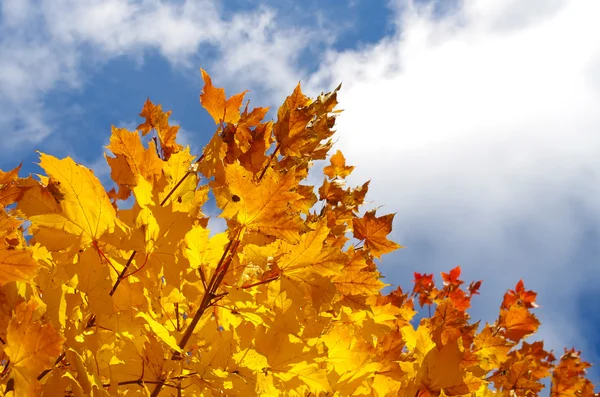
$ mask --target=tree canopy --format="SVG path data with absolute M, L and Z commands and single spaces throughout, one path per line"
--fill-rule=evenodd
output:
M 394 215 L 361 210 L 370 184 L 346 187 L 346 179 L 353 170 L 339 150 L 330 156 L 337 114 L 337 90 L 312 99 L 304 95 L 299 84 L 278 110 L 276 121 L 265 121 L 268 108 L 250 108 L 242 93 L 227 98 L 223 89 L 214 87 L 205 70 L 201 104 L 214 120 L 216 131 L 199 156 L 177 143 L 178 126 L 169 124 L 170 113 L 148 100 L 141 111 L 142 122 L 135 131 L 113 127 L 106 158 L 115 187 L 107 191 L 91 170 L 69 158 L 60 159 L 40 152 L 40 164 L 46 175 L 19 177 L 20 166 L 0 174 L 0 396 L 247 396 L 251 395 L 282 396 L 535 396 L 543 389 L 546 377 L 553 397 L 585 397 L 595 395 L 592 383 L 584 377 L 588 366 L 572 348 L 556 359 L 540 341 L 524 341 L 535 333 L 540 323 L 534 314 L 536 294 L 526 289 L 522 281 L 504 295 L 497 320 L 490 325 L 472 321 L 467 311 L 482 282 L 463 283 L 459 266 L 442 275 L 442 285 L 434 283 L 433 275 L 414 273 L 414 290 L 406 293 L 399 287 L 387 294 L 375 260 L 401 247 L 389 239 Z M 226 224 L 226 231 L 209 230 L 205 207 L 212 200 Z M 309 173 L 324 173 L 320 188 L 307 183 Z M 415 316 L 417 307 L 430 306 L 432 313 L 416 322 Z M 313 167 L 314 161 L 330 159 L 323 170 Z

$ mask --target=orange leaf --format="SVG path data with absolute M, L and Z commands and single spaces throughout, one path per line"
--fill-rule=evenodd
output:
M 160 104 L 155 106 L 148 98 L 140 114 L 140 116 L 146 119 L 144 123 L 139 125 L 137 129 L 142 131 L 143 137 L 153 129 L 156 129 L 164 159 L 168 159 L 172 154 L 177 152 L 182 149 L 182 146 L 176 143 L 176 136 L 180 126 L 170 126 L 168 120 L 172 111 L 164 112 Z
M 302 199 L 301 195 L 292 191 L 295 182 L 294 171 L 282 174 L 269 168 L 260 184 L 253 180 L 254 175 L 245 169 L 238 163 L 233 163 L 225 168 L 226 183 L 224 187 L 215 188 L 214 192 L 218 205 L 224 212 L 219 216 L 228 219 L 233 219 L 252 230 L 259 231 L 268 235 L 275 236 L 291 242 L 298 242 L 300 232 L 306 228 L 299 215 L 289 211 L 290 204 Z
M 463 284 L 463 281 L 459 280 L 458 277 L 460 276 L 461 270 L 460 266 L 458 266 L 451 270 L 449 274 L 443 272 L 441 273 L 442 275 L 443 281 L 445 285 L 453 284 L 458 286 L 459 285 Z
M 506 337 L 511 340 L 517 342 L 526 336 L 535 332 L 539 326 L 540 322 L 527 308 L 514 305 L 507 309 L 502 309 L 499 320 L 499 326 L 506 328 Z
M 569 350 L 565 349 L 565 352 L 561 358 L 560 362 L 554 370 L 552 376 L 552 388 L 550 392 L 550 397 L 594 397 L 594 386 L 585 376 L 587 368 L 592 367 L 589 363 L 582 361 L 580 357 L 580 353 L 572 349 Z
M 341 151 L 338 150 L 330 159 L 330 165 L 325 167 L 323 171 L 325 175 L 332 179 L 336 177 L 342 178 L 346 178 L 352 171 L 356 167 L 352 166 L 346 166 L 345 159 Z
M 521 279 L 517 284 L 514 290 L 510 290 L 505 294 L 503 299 L 502 308 L 507 308 L 511 306 L 516 303 L 523 306 L 527 308 L 536 308 L 539 306 L 534 302 L 537 295 L 534 291 L 525 290 L 523 281 Z
M 16 181 L 19 172 L 22 166 L 22 164 L 19 165 L 12 170 L 7 172 L 0 170 L 0 185 L 4 185 Z
M 223 88 L 217 88 L 212 85 L 211 79 L 207 72 L 201 69 L 202 76 L 205 84 L 200 99 L 202 105 L 214 119 L 216 124 L 225 123 L 237 123 L 240 118 L 240 112 L 239 110 L 242 104 L 244 96 L 247 91 L 237 94 L 226 100 L 225 92 Z
M 390 214 L 380 217 L 376 217 L 374 210 L 368 212 L 360 219 L 353 219 L 354 237 L 360 240 L 364 240 L 365 245 L 374 257 L 380 258 L 382 254 L 388 253 L 403 247 L 398 244 L 387 239 L 387 235 L 391 232 L 394 214 Z

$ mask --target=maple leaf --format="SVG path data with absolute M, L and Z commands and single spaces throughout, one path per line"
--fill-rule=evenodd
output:
M 420 306 L 433 303 L 431 297 L 435 290 L 435 286 L 433 280 L 433 274 L 421 274 L 415 271 L 414 276 L 414 282 L 413 295 L 419 295 L 419 302 Z
M 376 217 L 374 209 L 365 213 L 364 217 L 353 219 L 354 236 L 359 240 L 363 240 L 366 247 L 375 258 L 380 258 L 382 254 L 389 253 L 397 249 L 403 247 L 398 244 L 387 239 L 387 235 L 391 232 L 394 214 L 390 214 L 379 217 Z
M 29 187 L 19 184 L 17 180 L 19 172 L 22 166 L 22 163 L 11 171 L 6 172 L 0 171 L 0 208 L 8 206 L 13 203 L 21 199 L 25 191 L 29 189 Z
M 202 105 L 213 118 L 216 124 L 225 123 L 237 123 L 240 118 L 240 114 L 239 110 L 242 104 L 244 96 L 247 91 L 237 94 L 226 100 L 224 88 L 217 88 L 212 85 L 211 79 L 207 72 L 201 69 L 202 76 L 205 84 L 200 98 Z
M 514 290 L 509 290 L 504 296 L 502 304 L 502 308 L 508 308 L 515 304 L 518 304 L 527 308 L 538 308 L 537 304 L 535 303 L 535 299 L 537 295 L 535 292 L 525 290 L 523 281 L 521 279 L 517 284 Z
M 155 106 L 148 98 L 140 114 L 140 116 L 147 120 L 135 129 L 141 130 L 143 136 L 149 133 L 152 129 L 156 129 L 164 159 L 168 159 L 173 153 L 176 153 L 183 147 L 176 143 L 176 137 L 180 126 L 170 126 L 168 120 L 171 114 L 171 111 L 165 112 L 162 109 L 161 105 Z
M 500 367 L 489 379 L 493 382 L 496 388 L 506 391 L 519 391 L 524 395 L 532 395 L 539 392 L 544 387 L 540 380 L 550 374 L 551 363 L 555 358 L 543 349 L 543 342 L 535 342 L 531 345 L 524 341 L 522 347 L 518 350 L 511 352 L 508 359 Z
M 581 360 L 580 353 L 572 349 L 569 350 L 565 349 L 565 353 L 561 356 L 559 364 L 555 368 L 552 374 L 552 381 L 550 393 L 550 397 L 590 397 L 595 396 L 594 391 L 594 386 L 589 380 L 585 378 L 586 370 L 592 365 Z
M 457 266 L 448 273 L 441 272 L 444 283 L 444 285 L 454 285 L 458 286 L 464 283 L 457 278 L 459 277 L 461 272 L 461 267 Z
M 292 95 L 288 97 L 278 111 L 278 120 L 276 124 L 274 133 L 277 140 L 282 147 L 282 152 L 287 155 L 287 149 L 292 153 L 296 152 L 292 148 L 296 148 L 304 143 L 307 139 L 306 132 L 306 126 L 313 116 L 306 107 L 311 103 L 309 98 L 304 95 L 301 90 L 300 84 L 298 84 L 295 89 Z
M 336 177 L 342 178 L 346 178 L 352 171 L 356 167 L 352 166 L 346 166 L 345 159 L 341 151 L 338 150 L 330 159 L 331 165 L 324 167 L 323 171 L 325 175 L 332 179 Z
M 15 397 L 28 397 L 38 395 L 41 389 L 41 385 L 36 378 L 40 372 L 51 367 L 60 353 L 64 339 L 50 324 L 44 324 L 35 317 L 40 304 L 33 299 L 28 302 L 21 303 L 16 309 L 15 316 L 9 321 L 7 332 L 7 345 L 4 349 L 11 361 L 15 386 Z
M 196 224 L 186 235 L 185 238 L 186 248 L 184 253 L 190 264 L 193 269 L 197 269 L 201 268 L 208 279 L 216 269 L 219 261 L 225 251 L 225 247 L 229 241 L 227 237 L 226 233 L 221 233 L 209 238 L 209 230 Z
M 486 374 L 494 368 L 498 368 L 501 364 L 507 360 L 507 355 L 514 343 L 508 341 L 503 337 L 494 332 L 492 328 L 487 324 L 480 333 L 475 338 L 473 344 L 473 351 L 479 359 L 476 364 L 480 366 Z
M 524 307 L 512 306 L 508 309 L 502 309 L 498 323 L 500 326 L 506 329 L 506 337 L 514 341 L 518 341 L 526 336 L 535 332 L 539 326 L 540 323 L 538 319 Z
M 89 169 L 77 164 L 69 157 L 61 160 L 45 154 L 40 154 L 40 165 L 47 173 L 50 178 L 50 182 L 47 188 L 57 203 L 55 209 L 50 213 L 36 214 L 28 218 L 37 225 L 63 230 L 70 234 L 81 237 L 81 243 L 86 246 L 97 240 L 106 232 L 110 232 L 115 229 L 116 219 L 116 213 L 105 191 L 98 180 Z M 25 203 L 29 198 L 26 194 L 24 198 Z
M 0 247 L 0 286 L 1 286 L 13 281 L 25 281 L 32 282 L 37 273 L 40 266 L 38 262 L 33 257 L 31 251 L 24 249 L 17 249 L 6 247 Z
M 386 284 L 380 280 L 379 274 L 373 272 L 363 271 L 351 271 L 349 272 L 345 272 L 341 275 L 334 278 L 334 282 L 341 293 L 351 295 L 376 295 Z
M 138 184 L 140 176 L 150 183 L 161 174 L 162 167 L 162 163 L 157 155 L 153 140 L 150 143 L 148 149 L 143 148 L 138 132 L 131 132 L 123 128 L 112 127 L 112 132 L 109 145 L 107 147 L 116 157 L 105 157 L 111 169 L 111 178 L 119 185 L 121 189 L 126 188 L 127 191 Z M 126 199 L 122 192 L 119 198 Z
M 15 181 L 18 177 L 18 174 L 22 166 L 22 164 L 21 164 L 10 171 L 6 172 L 0 170 L 0 185 L 5 185 Z
M 300 217 L 289 210 L 290 204 L 303 198 L 301 195 L 292 191 L 295 181 L 294 172 L 289 172 L 282 174 L 273 170 L 267 172 L 261 183 L 254 182 L 254 175 L 236 162 L 225 167 L 225 186 L 213 188 L 217 204 L 223 211 L 219 216 L 223 218 L 234 220 L 241 225 L 249 229 L 284 239 L 291 242 L 295 242 L 299 239 L 298 234 L 306 229 Z
M 431 349 L 424 358 L 419 370 L 417 377 L 417 383 L 420 390 L 424 389 L 430 392 L 438 393 L 442 390 L 448 396 L 467 395 L 477 390 L 483 384 L 483 380 L 479 379 L 469 372 L 464 370 L 461 366 L 464 355 L 460 350 L 457 341 L 446 345 L 440 349 L 436 347 Z

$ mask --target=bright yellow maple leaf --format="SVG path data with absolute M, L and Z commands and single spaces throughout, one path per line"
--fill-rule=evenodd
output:
M 81 237 L 81 244 L 86 246 L 99 239 L 104 233 L 113 231 L 117 222 L 115 211 L 104 189 L 95 175 L 88 169 L 76 163 L 69 157 L 61 160 L 45 154 L 40 154 L 40 165 L 47 173 L 54 188 L 54 198 L 61 212 L 47 213 L 32 216 L 28 218 L 35 224 L 66 231 L 70 234 Z
M 109 145 L 107 147 L 116 157 L 105 156 L 111 169 L 111 177 L 118 185 L 128 185 L 130 188 L 138 184 L 137 176 L 140 175 L 147 181 L 151 183 L 160 175 L 162 167 L 162 162 L 159 158 L 156 152 L 156 148 L 153 141 L 150 142 L 148 149 L 144 149 L 138 133 L 126 130 L 128 129 L 112 127 L 112 132 Z
M 26 249 L 17 249 L 5 247 L 0 247 L 0 286 L 1 286 L 13 281 L 26 281 L 31 282 L 36 275 L 40 266 L 37 261 L 33 258 L 31 251 Z
M 334 282 L 340 292 L 346 295 L 376 295 L 386 284 L 381 281 L 378 273 L 366 271 L 346 271 L 334 278 Z
M 209 238 L 210 231 L 199 225 L 195 225 L 185 236 L 186 247 L 184 251 L 184 255 L 188 260 L 191 268 L 196 269 L 201 268 L 207 278 L 210 278 L 224 252 L 225 247 L 229 241 L 226 233 L 221 233 Z
M 167 180 L 167 184 L 159 195 L 160 201 L 164 205 L 171 202 L 176 211 L 188 212 L 190 210 L 194 200 L 196 187 L 198 180 L 195 174 L 188 175 L 189 169 L 194 157 L 190 152 L 188 148 L 172 155 L 169 159 L 163 166 L 163 173 Z M 167 196 L 172 190 L 172 194 L 166 203 L 164 201 Z
M 16 309 L 15 316 L 9 321 L 7 332 L 7 344 L 3 349 L 10 358 L 15 382 L 15 397 L 33 397 L 38 396 L 42 386 L 37 379 L 40 372 L 53 366 L 61 351 L 64 338 L 49 324 L 44 324 L 38 319 L 35 313 L 39 308 L 39 303 L 32 299 L 28 302 L 21 303 Z

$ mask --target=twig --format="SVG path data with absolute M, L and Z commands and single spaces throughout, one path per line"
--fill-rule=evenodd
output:
M 206 310 L 211 304 L 216 295 L 214 293 L 218 288 L 223 276 L 232 260 L 235 250 L 239 244 L 238 238 L 241 233 L 242 228 L 240 228 L 233 239 L 230 240 L 209 282 L 208 287 L 204 294 L 201 302 L 191 322 L 186 329 L 179 343 L 178 344 L 179 348 L 183 350 L 191 337 L 198 323 Z M 152 392 L 151 397 L 158 397 L 163 385 L 164 384 L 158 384 Z M 175 360 L 179 355 L 178 351 L 172 354 L 171 360 Z
M 185 180 L 192 172 L 191 171 L 187 171 L 186 173 L 171 190 L 167 195 L 162 201 L 160 204 L 161 208 L 162 207 L 175 191 Z
M 280 148 L 280 144 L 278 143 L 274 151 L 270 157 L 266 165 L 258 179 L 259 183 L 261 181 L 270 165 L 273 159 L 276 155 L 278 152 Z
M 136 253 L 135 249 L 130 256 L 125 266 L 122 270 L 118 277 L 109 294 L 112 297 L 124 276 L 129 267 L 132 262 L 133 259 L 136 254 Z
M 280 278 L 278 274 L 277 276 L 273 277 L 263 280 L 250 284 L 245 284 L 240 287 L 242 289 L 246 289 L 250 288 L 264 284 L 274 281 Z
M 64 352 L 59 355 L 59 356 L 55 361 L 53 368 L 44 370 L 37 378 L 38 381 L 44 378 L 45 374 L 46 375 L 54 369 L 54 365 L 55 367 L 60 361 L 62 361 L 66 354 L 65 352 Z
M 167 195 L 162 201 L 160 204 L 161 208 L 176 190 L 185 180 L 190 174 L 194 173 L 194 171 L 188 170 L 178 182 L 171 190 Z M 202 154 L 198 160 L 194 163 L 196 164 L 200 163 L 204 158 L 204 154 Z

